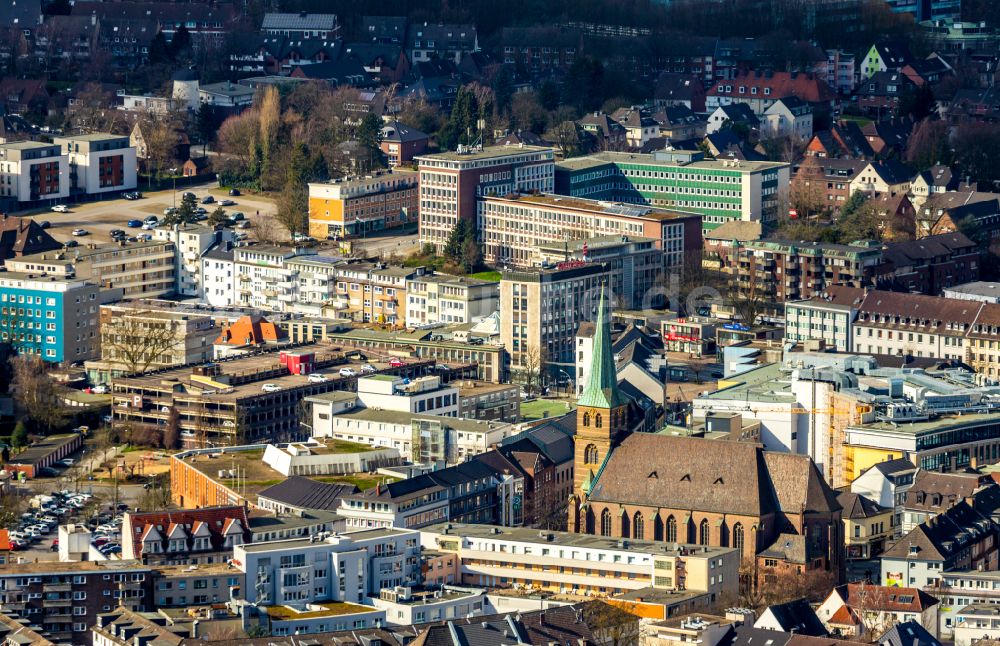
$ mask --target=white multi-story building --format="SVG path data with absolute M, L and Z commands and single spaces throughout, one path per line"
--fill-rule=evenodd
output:
M 209 250 L 223 243 L 233 241 L 232 229 L 215 229 L 211 227 L 199 225 L 176 225 L 172 227 L 159 227 L 153 231 L 154 240 L 166 240 L 174 243 L 176 256 L 175 263 L 176 269 L 176 291 L 178 295 L 205 298 L 205 288 L 203 255 Z
M 375 607 L 385 611 L 386 624 L 404 626 L 436 621 L 446 621 L 452 619 L 462 619 L 470 616 L 483 614 L 484 606 L 487 602 L 485 589 L 445 585 L 438 588 L 424 590 L 406 586 L 382 590 L 378 597 L 374 597 L 370 600 Z
M 67 197 L 70 191 L 69 158 L 59 145 L 30 141 L 0 144 L 0 198 L 10 203 L 20 204 L 56 200 Z
M 68 158 L 70 185 L 69 192 L 89 195 L 134 190 L 137 186 L 137 166 L 136 149 L 131 146 L 128 135 L 121 136 L 104 133 L 93 133 L 53 138 L 53 143 L 61 148 Z
M 551 193 L 554 189 L 554 151 L 550 148 L 518 145 L 514 146 L 474 147 L 459 147 L 458 151 L 451 151 L 415 157 L 419 172 L 419 194 L 420 242 L 442 249 L 460 219 L 475 222 L 478 198 L 490 194 L 499 195 L 536 192 Z
M 406 322 L 409 327 L 417 327 L 424 325 L 463 323 L 471 323 L 494 313 L 499 308 L 499 283 L 495 282 L 464 277 L 439 274 L 424 274 L 408 279 L 406 285 Z
M 865 291 L 859 288 L 844 288 L 832 296 L 785 303 L 785 318 L 786 322 L 785 339 L 794 342 L 819 341 L 829 348 L 834 348 L 838 352 L 850 352 L 852 348 L 852 326 Z
M 298 288 L 296 301 L 292 304 L 296 311 L 321 316 L 325 315 L 324 307 L 332 302 L 337 293 L 336 287 L 337 281 L 337 264 L 343 261 L 339 258 L 317 255 L 303 255 L 291 259 L 286 262 L 286 267 L 297 274 L 298 279 L 297 284 Z
M 458 388 L 442 384 L 439 376 L 428 376 L 416 378 L 412 380 L 395 375 L 375 375 L 357 379 L 358 398 L 366 408 L 453 417 L 458 417 Z
M 234 247 L 228 243 L 224 243 L 207 250 L 201 257 L 202 270 L 203 300 L 213 307 L 228 307 L 236 304 L 236 283 L 235 254 Z
M 514 434 L 514 426 L 508 423 L 482 420 L 464 419 L 452 416 L 412 412 L 408 410 L 389 410 L 359 407 L 352 393 L 333 392 L 306 398 L 313 408 L 313 436 L 319 438 L 331 438 L 396 449 L 404 459 L 421 463 L 443 460 L 450 464 L 458 462 L 487 451 L 489 447 Z M 458 401 L 457 389 L 451 389 L 455 411 L 457 416 Z
M 363 603 L 368 596 L 377 596 L 382 589 L 415 584 L 420 576 L 420 533 L 415 531 L 402 529 L 372 529 L 345 534 L 317 535 L 310 538 L 239 545 L 234 547 L 234 561 L 247 577 L 245 601 L 263 606 L 284 605 L 303 610 L 306 604 L 329 601 Z
M 315 252 L 296 248 L 261 245 L 246 246 L 234 249 L 234 264 L 236 304 L 283 312 L 298 298 L 297 271 L 287 265 L 288 261 L 298 256 L 315 254 Z

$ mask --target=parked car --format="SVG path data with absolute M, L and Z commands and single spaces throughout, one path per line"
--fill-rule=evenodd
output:
M 228 194 L 231 196 L 240 196 L 241 194 L 239 190 L 235 188 L 231 188 Z
M 182 193 L 182 197 L 185 198 L 192 199 L 196 199 L 196 195 L 192 192 L 188 191 Z
M 132 219 L 128 220 L 127 225 L 130 228 L 137 228 L 141 227 L 143 223 L 141 220 L 135 219 Z
M 63 243 L 64 248 L 70 248 L 79 246 L 79 243 L 75 240 L 68 240 Z
M 136 191 L 128 192 L 123 194 L 123 197 L 128 200 L 136 200 L 141 199 L 142 195 L 140 192 Z
M 368 374 L 375 373 L 376 369 L 373 365 L 369 364 L 364 364 L 361 368 L 361 374 Z
M 219 200 L 219 205 L 225 207 L 237 205 L 235 201 L 230 199 L 224 199 L 220 201 Z
M 157 225 L 156 223 L 144 223 L 141 228 L 144 230 L 148 231 L 155 230 L 155 229 Z
M 89 235 L 89 231 L 85 229 L 81 228 L 77 228 L 72 231 L 72 235 L 75 236 L 84 236 Z
M 63 204 L 59 204 L 51 207 L 52 212 L 65 213 L 69 211 L 68 206 Z
M 324 374 L 318 373 L 314 373 L 308 375 L 309 382 L 314 383 L 322 383 L 327 381 L 330 379 Z
M 125 237 L 127 233 L 123 230 L 119 229 L 113 229 L 109 231 L 109 236 L 113 238 L 118 237 Z
M 341 376 L 348 377 L 356 376 L 357 372 L 351 368 L 344 367 L 346 368 L 340 368 L 339 373 Z
M 240 212 L 234 212 L 229 215 L 229 219 L 233 222 L 237 222 L 245 219 L 244 213 Z
M 207 195 L 201 199 L 201 204 L 211 204 L 215 202 L 215 198 L 211 195 Z
M 407 364 L 401 360 L 396 358 L 392 358 L 389 363 L 390 367 L 401 367 Z
M 159 221 L 158 217 L 154 215 L 149 215 L 151 216 L 146 217 L 143 222 L 145 224 L 151 224 L 156 225 Z
M 42 221 L 40 222 L 39 223 L 39 227 L 44 230 L 50 228 L 52 224 L 48 221 Z
M 262 385 L 261 391 L 270 393 L 277 392 L 281 390 L 281 386 L 271 383 L 266 383 Z

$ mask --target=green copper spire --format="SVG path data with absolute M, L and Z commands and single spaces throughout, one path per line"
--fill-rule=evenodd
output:
M 591 365 L 587 383 L 578 402 L 580 407 L 615 408 L 625 404 L 627 400 L 618 389 L 616 371 L 611 340 L 607 322 L 609 315 L 607 307 L 604 288 L 602 287 L 598 310 L 598 315 L 594 332 Z

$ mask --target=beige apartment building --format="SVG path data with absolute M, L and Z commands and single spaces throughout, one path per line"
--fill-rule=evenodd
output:
M 198 312 L 187 309 L 171 310 L 160 304 L 143 301 L 125 301 L 101 306 L 100 310 L 101 360 L 87 361 L 85 365 L 91 384 L 106 383 L 122 375 L 146 372 L 187 364 L 210 362 L 213 357 L 213 343 L 221 329 L 210 312 Z
M 175 290 L 175 244 L 168 240 L 130 243 L 89 244 L 74 248 L 46 252 L 9 259 L 5 263 L 10 272 L 43 273 L 59 277 L 89 279 L 99 284 L 102 289 L 122 288 L 125 299 L 156 297 L 173 294 Z
M 575 369 L 573 342 L 579 321 L 592 319 L 595 313 L 601 286 L 610 283 L 608 267 L 604 264 L 577 262 L 562 264 L 562 268 L 503 272 L 500 286 L 501 343 L 509 352 L 512 378 L 525 382 L 528 372 L 537 372 L 544 365 L 554 378 L 562 371 L 571 376 Z

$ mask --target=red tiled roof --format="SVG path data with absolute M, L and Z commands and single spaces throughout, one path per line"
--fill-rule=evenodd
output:
M 239 519 L 244 529 L 245 539 L 249 540 L 247 512 L 245 507 L 234 505 L 172 511 L 128 513 L 128 526 L 132 528 L 130 534 L 123 532 L 122 541 L 132 541 L 136 557 L 140 557 L 143 549 L 142 540 L 153 527 L 165 528 L 161 532 L 164 542 L 168 538 L 170 531 L 179 526 L 184 527 L 186 536 L 190 536 L 191 530 L 197 523 L 204 522 L 211 533 L 212 549 L 220 549 L 224 540 L 223 531 L 230 519 Z
M 257 345 L 269 342 L 275 342 L 280 340 L 284 337 L 283 332 L 270 322 L 258 315 L 253 316 L 243 316 L 231 325 L 225 326 L 214 344 L 219 345 L 233 345 L 237 346 L 248 345 Z
M 839 608 L 830 618 L 827 623 L 835 625 L 842 625 L 855 626 L 860 623 L 847 605 L 844 605 Z
M 816 75 L 809 73 L 775 72 L 771 73 L 749 72 L 740 75 L 731 80 L 717 82 L 706 92 L 710 96 L 721 96 L 748 99 L 771 99 L 776 100 L 784 97 L 793 96 L 810 103 L 820 103 L 833 101 L 836 97 L 834 90 Z M 738 90 L 741 86 L 745 88 L 745 92 L 741 94 Z M 763 92 L 766 87 L 771 91 L 768 95 Z M 720 91 L 720 87 L 724 88 L 729 87 L 729 92 L 724 89 Z M 756 87 L 757 93 L 751 90 Z
M 881 586 L 863 583 L 853 583 L 844 585 L 840 590 L 840 595 L 848 606 L 862 606 L 868 611 L 913 612 L 918 613 L 939 603 L 938 599 L 917 588 Z

